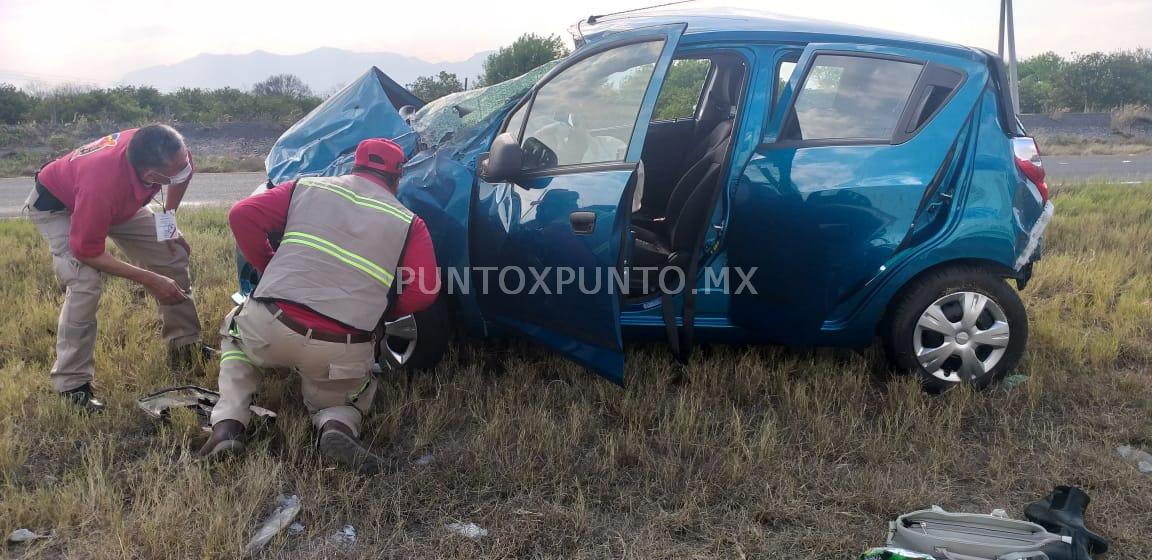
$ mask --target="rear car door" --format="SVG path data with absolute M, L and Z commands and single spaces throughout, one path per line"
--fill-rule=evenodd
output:
M 660 89 L 684 25 L 645 28 L 624 32 L 594 44 L 548 74 L 506 120 L 503 138 L 513 137 L 523 147 L 523 164 L 513 177 L 490 181 L 479 178 L 471 218 L 471 285 L 485 319 L 519 332 L 558 351 L 615 382 L 622 383 L 624 362 L 620 326 L 621 286 L 626 286 L 623 263 L 631 211 L 643 175 L 639 167 L 646 132 Z
M 848 44 L 811 44 L 805 48 L 766 128 L 764 137 L 735 189 L 729 237 L 730 265 L 756 271 L 752 279 L 755 289 L 733 296 L 732 321 L 765 334 L 768 338 L 794 344 L 816 343 L 826 322 L 834 323 L 833 311 L 857 294 L 909 238 L 917 218 L 929 204 L 939 202 L 942 173 L 958 158 L 971 132 L 971 114 L 987 82 L 987 70 L 975 58 L 891 46 Z

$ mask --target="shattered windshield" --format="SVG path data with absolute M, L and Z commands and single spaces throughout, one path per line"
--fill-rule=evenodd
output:
M 519 77 L 492 86 L 455 93 L 430 102 L 414 115 L 410 124 L 419 135 L 423 143 L 429 147 L 434 147 L 449 141 L 463 131 L 482 123 L 493 114 L 518 99 L 560 61 L 553 61 L 539 67 Z

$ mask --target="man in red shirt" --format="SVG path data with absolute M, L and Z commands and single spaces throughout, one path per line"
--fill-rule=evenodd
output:
M 103 409 L 103 403 L 94 398 L 92 387 L 97 310 L 102 291 L 102 273 L 120 276 L 139 283 L 158 300 L 163 325 L 162 336 L 169 346 L 169 359 L 177 367 L 201 353 L 199 320 L 192 294 L 188 267 L 190 248 L 175 226 L 175 211 L 179 206 L 193 173 L 192 159 L 180 133 L 163 124 L 116 132 L 81 147 L 39 170 L 34 187 L 25 204 L 30 218 L 49 245 L 56 274 L 66 293 L 57 331 L 57 358 L 50 372 L 55 390 L 89 411 Z M 163 221 L 145 206 L 166 188 Z M 135 266 L 105 252 L 105 238 L 111 238 Z
M 438 287 L 435 254 L 425 223 L 394 198 L 405 157 L 402 148 L 387 139 L 367 139 L 358 145 L 351 174 L 338 177 L 310 177 L 284 183 L 234 204 L 228 220 L 241 253 L 263 276 L 248 302 L 229 313 L 221 330 L 220 398 L 212 413 L 213 434 L 198 452 L 203 457 L 243 451 L 253 397 L 261 380 L 258 368 L 291 368 L 301 376 L 303 398 L 319 434 L 319 448 L 324 455 L 368 475 L 379 470 L 383 462 L 359 441 L 361 418 L 370 410 L 377 384 L 371 373 L 376 350 L 373 332 L 383 318 L 394 318 L 425 309 L 435 301 Z M 274 250 L 268 239 L 272 233 L 284 233 L 279 247 Z

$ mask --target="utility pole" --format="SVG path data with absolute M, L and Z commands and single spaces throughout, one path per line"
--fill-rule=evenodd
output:
M 1009 87 L 1015 113 L 1020 114 L 1019 90 L 1015 41 L 1013 0 L 1001 0 L 999 39 L 999 56 L 1007 61 L 1009 76 Z M 1007 45 L 1007 57 L 1005 58 L 1005 49 Z

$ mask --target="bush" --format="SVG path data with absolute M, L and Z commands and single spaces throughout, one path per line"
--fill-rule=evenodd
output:
M 75 139 L 61 134 L 53 134 L 48 140 L 48 147 L 54 152 L 63 152 L 71 149 L 75 147 L 76 143 Z
M 1142 126 L 1152 126 L 1152 107 L 1145 105 L 1127 104 L 1116 109 L 1112 112 L 1111 119 L 1111 127 L 1115 132 L 1124 133 L 1132 133 L 1134 128 Z

